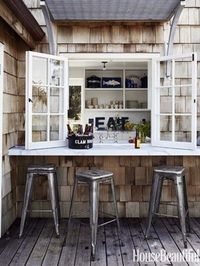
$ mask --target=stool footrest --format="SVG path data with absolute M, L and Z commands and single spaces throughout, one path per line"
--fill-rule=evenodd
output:
M 177 216 L 170 215 L 158 213 L 154 213 L 154 215 L 159 216 L 173 218 L 180 218 Z
M 28 210 L 26 211 L 31 213 L 32 212 L 41 212 L 41 213 L 45 212 L 46 213 L 50 213 L 51 212 L 52 214 L 52 210 Z
M 113 222 L 117 220 L 116 218 L 111 220 L 98 225 L 98 227 L 101 227 L 108 224 Z
M 160 206 L 161 205 L 173 206 L 177 207 L 178 205 L 174 203 L 160 202 Z

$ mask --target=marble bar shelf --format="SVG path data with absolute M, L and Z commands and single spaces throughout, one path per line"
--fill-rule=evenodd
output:
M 200 156 L 200 147 L 194 150 L 176 149 L 160 147 L 154 147 L 150 144 L 142 144 L 140 149 L 135 149 L 133 144 L 125 143 L 95 143 L 92 148 L 87 150 L 81 149 L 80 150 L 70 149 L 67 146 L 63 147 L 59 147 L 44 149 L 26 150 L 24 146 L 17 146 L 10 149 L 8 155 L 11 156 Z

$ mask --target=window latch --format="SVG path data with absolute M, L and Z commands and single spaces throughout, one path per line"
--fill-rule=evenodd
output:
M 28 101 L 33 103 L 32 99 L 28 98 Z

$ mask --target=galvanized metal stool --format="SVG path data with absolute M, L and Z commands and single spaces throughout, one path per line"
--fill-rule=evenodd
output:
M 153 219 L 155 215 L 158 216 L 163 216 L 168 217 L 168 215 L 162 214 L 159 213 L 159 207 L 162 190 L 163 182 L 165 179 L 170 180 L 174 182 L 176 190 L 177 204 L 178 212 L 178 216 L 172 216 L 178 218 L 179 218 L 180 222 L 183 240 L 185 249 L 187 247 L 186 228 L 186 224 L 190 233 L 190 226 L 189 213 L 187 197 L 186 184 L 185 175 L 185 171 L 184 167 L 178 166 L 162 166 L 154 168 L 154 172 L 151 193 L 149 206 L 148 223 L 146 232 L 145 237 L 148 238 L 151 225 Z M 166 204 L 167 205 L 175 205 L 173 204 Z
M 95 258 L 96 245 L 97 235 L 97 227 L 103 226 L 104 225 L 115 221 L 117 222 L 118 232 L 120 232 L 120 226 L 119 222 L 117 206 L 115 194 L 114 182 L 113 177 L 113 173 L 108 171 L 100 170 L 94 169 L 96 170 L 88 170 L 81 172 L 77 173 L 74 179 L 74 182 L 72 195 L 69 213 L 68 227 L 68 231 L 69 229 L 72 213 L 74 198 L 75 190 L 77 186 L 78 183 L 87 183 L 89 186 L 89 197 L 90 217 L 91 239 L 91 254 L 93 261 Z M 113 199 L 115 214 L 115 219 L 113 219 L 102 224 L 98 225 L 98 218 L 99 196 L 99 184 L 104 182 L 109 182 L 111 185 Z
M 19 237 L 21 237 L 23 233 L 25 222 L 26 217 L 28 210 L 29 212 L 28 207 L 30 200 L 32 192 L 32 188 L 33 178 L 35 176 L 42 175 L 46 175 L 48 179 L 49 189 L 51 202 L 52 210 L 43 210 L 41 211 L 44 212 L 52 212 L 53 214 L 54 222 L 55 226 L 56 234 L 59 235 L 59 224 L 60 212 L 58 194 L 57 178 L 56 173 L 56 169 L 54 165 L 53 164 L 49 164 L 44 166 L 42 165 L 32 165 L 27 168 L 26 184 L 22 212 L 21 218 L 20 229 Z M 42 210 L 40 210 L 33 210 L 38 212 Z

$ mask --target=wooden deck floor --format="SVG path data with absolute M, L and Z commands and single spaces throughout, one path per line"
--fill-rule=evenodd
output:
M 77 220 L 73 219 L 70 231 L 68 235 L 66 246 L 62 246 L 66 230 L 66 219 L 61 220 L 60 233 L 60 239 L 55 236 L 52 219 L 29 219 L 26 229 L 22 238 L 18 239 L 19 227 L 19 219 L 14 223 L 10 230 L 0 241 L 0 265 L 4 266 L 9 265 L 26 265 L 35 266 L 44 265 L 48 266 L 63 265 L 91 266 L 120 265 L 192 265 L 200 265 L 200 262 L 187 262 L 187 254 L 181 263 L 173 262 L 173 258 L 168 262 L 162 262 L 158 260 L 158 263 L 144 262 L 133 262 L 133 250 L 138 250 L 147 254 L 158 254 L 161 250 L 165 250 L 168 254 L 171 253 L 179 254 L 184 253 L 182 240 L 179 225 L 176 220 L 170 219 L 158 219 L 156 223 L 152 228 L 151 233 L 151 237 L 148 241 L 144 240 L 145 224 L 145 219 L 122 219 L 121 224 L 122 232 L 121 236 L 122 242 L 119 244 L 116 226 L 112 224 L 99 228 L 98 235 L 96 261 L 90 261 L 90 233 L 89 226 Z M 200 249 L 200 219 L 191 219 L 192 227 L 191 233 L 188 237 L 188 252 L 199 258 L 200 256 L 198 249 Z

